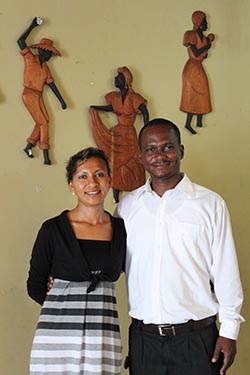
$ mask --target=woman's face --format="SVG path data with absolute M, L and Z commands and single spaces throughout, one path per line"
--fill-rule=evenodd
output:
M 116 76 L 114 81 L 115 85 L 115 87 L 122 88 L 124 88 L 126 83 L 125 78 L 123 74 L 119 72 L 117 76 Z
M 69 185 L 72 191 L 76 195 L 78 200 L 78 204 L 82 204 L 84 206 L 92 206 L 103 205 L 106 196 L 109 190 L 110 186 L 110 181 L 111 179 L 108 173 L 106 164 L 104 160 L 98 157 L 92 157 L 78 166 Z
M 208 30 L 207 29 L 208 24 L 206 18 L 206 17 L 204 17 L 201 23 L 200 27 L 202 31 Z

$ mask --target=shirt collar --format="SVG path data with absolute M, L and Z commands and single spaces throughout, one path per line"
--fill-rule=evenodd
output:
M 172 191 L 176 190 L 177 191 L 178 190 L 190 196 L 194 196 L 195 192 L 194 193 L 194 188 L 193 184 L 190 180 L 185 173 L 182 173 L 183 178 L 180 181 L 175 187 Z M 136 199 L 139 199 L 143 194 L 147 193 L 154 194 L 154 192 L 151 187 L 151 178 L 149 177 L 144 185 L 139 188 L 135 191 L 135 195 Z

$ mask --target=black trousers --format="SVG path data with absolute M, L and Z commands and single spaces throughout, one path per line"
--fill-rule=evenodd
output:
M 222 368 L 223 356 L 214 365 L 211 361 L 218 335 L 218 330 L 215 323 L 200 330 L 186 334 L 182 334 L 174 336 L 162 336 L 143 331 L 138 325 L 131 323 L 129 330 L 129 353 L 128 364 L 131 375 L 219 375 L 219 370 Z

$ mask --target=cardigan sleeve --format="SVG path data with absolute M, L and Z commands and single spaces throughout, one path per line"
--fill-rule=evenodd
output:
M 29 272 L 27 283 L 27 291 L 29 296 L 38 303 L 42 305 L 46 297 L 47 291 L 47 281 L 51 271 L 53 255 L 53 246 L 51 245 L 51 241 L 50 232 L 48 226 L 45 222 L 39 231 L 33 247 L 30 263 L 30 267 Z

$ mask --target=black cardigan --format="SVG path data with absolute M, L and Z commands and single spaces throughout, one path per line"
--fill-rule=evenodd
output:
M 77 239 L 74 233 L 67 216 L 67 209 L 59 215 L 44 222 L 38 233 L 36 240 L 34 244 L 30 262 L 30 268 L 27 283 L 27 289 L 29 296 L 37 302 L 42 305 L 46 297 L 48 276 L 51 275 L 55 278 L 72 281 L 93 281 L 93 276 L 89 267 L 83 255 Z M 126 233 L 124 223 L 122 219 L 114 217 L 110 215 L 113 232 L 111 244 L 111 250 L 112 264 L 102 273 L 98 276 L 99 280 L 115 281 L 119 278 L 120 274 L 123 269 L 125 261 L 126 245 Z

